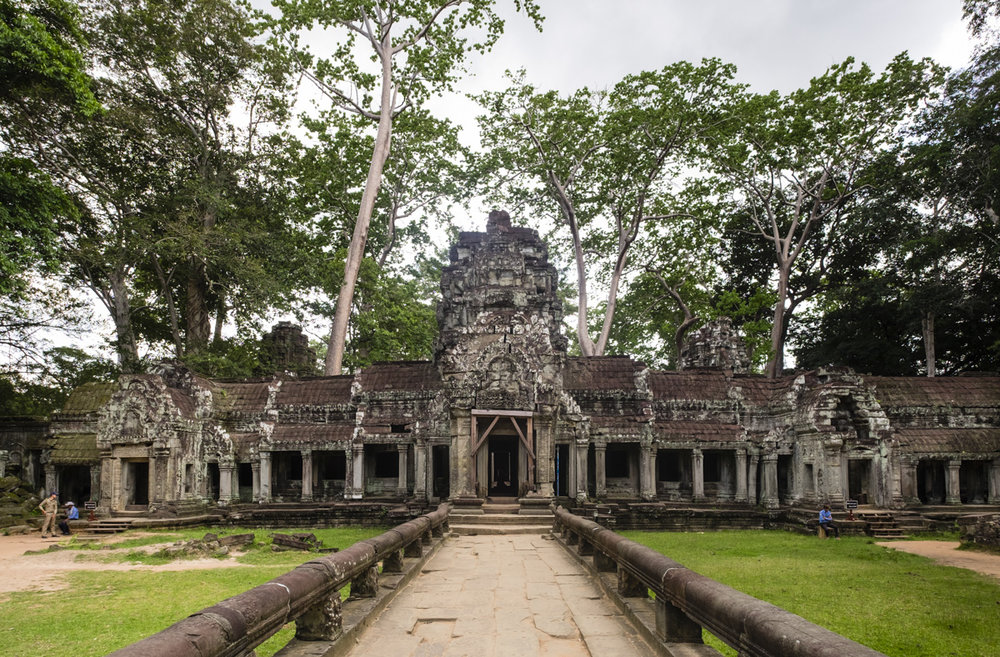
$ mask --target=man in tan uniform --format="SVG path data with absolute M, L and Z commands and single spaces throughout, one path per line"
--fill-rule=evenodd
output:
M 44 513 L 44 519 L 41 531 L 42 538 L 47 538 L 50 533 L 55 537 L 55 520 L 58 507 L 57 493 L 53 491 L 50 496 L 41 502 L 38 508 Z

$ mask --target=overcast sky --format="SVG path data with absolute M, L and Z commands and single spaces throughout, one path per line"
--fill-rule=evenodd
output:
M 971 48 L 961 17 L 961 0 L 626 0 L 539 0 L 545 19 L 541 34 L 524 15 L 515 15 L 512 0 L 499 1 L 507 18 L 505 33 L 489 55 L 475 57 L 459 91 L 463 94 L 505 87 L 504 71 L 526 68 L 529 81 L 537 87 L 569 92 L 585 86 L 595 89 L 611 87 L 626 74 L 657 69 L 679 60 L 697 62 L 706 57 L 717 57 L 738 66 L 737 79 L 762 93 L 775 89 L 785 93 L 807 84 L 809 80 L 850 55 L 880 71 L 895 55 L 907 50 L 913 58 L 928 56 L 945 65 L 958 68 L 967 62 Z M 435 110 L 464 125 L 466 142 L 473 146 L 478 138 L 475 128 L 476 105 L 457 94 L 433 103 Z M 482 230 L 483 217 L 461 219 L 463 230 Z

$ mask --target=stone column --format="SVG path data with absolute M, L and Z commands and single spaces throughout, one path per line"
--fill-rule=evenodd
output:
M 0 450 L 0 478 L 6 477 L 6 471 L 7 465 L 9 458 L 9 452 L 6 450 Z
M 396 495 L 404 499 L 408 493 L 407 468 L 408 464 L 407 455 L 408 449 L 408 445 L 397 445 L 398 459 L 398 473 Z
M 759 454 L 753 453 L 749 455 L 748 484 L 748 503 L 755 505 L 758 503 L 758 481 L 759 459 Z
M 305 502 L 312 502 L 314 497 L 313 488 L 313 468 L 312 449 L 301 450 L 302 470 L 302 480 L 300 501 Z
M 918 460 L 909 458 L 901 458 L 899 462 L 900 478 L 900 486 L 903 503 L 909 505 L 916 505 L 920 504 L 918 493 Z
M 949 461 L 945 471 L 946 487 L 946 495 L 945 504 L 961 504 L 960 491 L 960 476 L 961 460 L 954 459 Z
M 762 505 L 769 509 L 778 508 L 779 504 L 778 495 L 778 478 L 777 469 L 778 455 L 774 452 L 763 454 L 763 477 L 761 501 Z
M 45 486 L 44 497 L 48 497 L 51 492 L 58 492 L 58 477 L 56 467 L 50 463 L 44 464 Z
M 555 429 L 552 417 L 554 411 L 553 407 L 546 406 L 541 408 L 541 414 L 532 418 L 532 424 L 535 436 L 535 443 L 534 447 L 536 458 L 535 468 L 537 473 L 536 479 L 537 493 L 543 497 L 552 498 L 555 494 L 554 484 L 555 474 L 554 462 L 555 446 Z
M 253 501 L 258 502 L 262 501 L 261 491 L 260 460 L 251 463 L 252 477 L 252 497 Z
M 344 449 L 345 469 L 344 483 L 343 498 L 346 500 L 353 499 L 353 476 L 354 466 L 353 453 L 349 445 L 348 447 Z
M 595 453 L 595 496 L 600 499 L 606 496 L 606 445 L 595 443 L 594 447 Z
M 259 475 L 260 493 L 260 503 L 271 503 L 271 452 L 267 451 L 261 451 L 259 455 L 260 459 Z
M 91 465 L 89 469 L 90 479 L 90 500 L 88 500 L 99 504 L 101 497 L 101 484 L 102 464 Z
M 169 499 L 168 472 L 168 466 L 170 455 L 169 448 L 155 448 L 151 450 L 149 464 L 149 484 L 148 489 L 150 493 L 150 502 L 154 504 L 159 504 Z
M 429 447 L 425 441 L 419 440 L 414 446 L 414 497 L 418 500 L 429 500 L 430 496 L 428 493 L 427 482 L 427 468 L 430 460 Z
M 653 470 L 655 462 L 655 448 L 648 445 L 640 445 L 640 462 L 639 481 L 640 495 L 642 499 L 647 501 L 654 500 L 656 496 L 655 476 Z
M 219 465 L 220 476 L 219 491 L 219 501 L 220 505 L 227 505 L 231 503 L 233 499 L 233 478 L 234 464 L 220 464 Z
M 742 449 L 738 449 L 735 454 L 736 468 L 736 484 L 735 501 L 741 503 L 746 503 L 748 500 L 748 490 L 747 481 L 748 477 L 747 468 L 747 453 Z
M 697 502 L 704 501 L 705 497 L 704 490 L 704 473 L 703 469 L 704 463 L 704 457 L 701 449 L 696 448 L 691 451 L 692 461 L 692 501 Z
M 120 467 L 118 459 L 112 458 L 110 451 L 101 452 L 101 459 L 100 474 L 101 482 L 98 488 L 100 496 L 96 498 L 98 502 L 98 510 L 109 513 L 115 508 L 114 504 L 115 500 L 114 496 L 116 487 L 114 485 L 116 470 Z
M 990 465 L 988 475 L 988 504 L 1000 504 L 1000 458 L 994 458 Z
M 364 447 L 363 443 L 356 443 L 352 445 L 353 463 L 353 479 L 351 495 L 351 499 L 362 499 L 364 495 Z
M 587 461 L 587 457 L 589 442 L 588 438 L 577 438 L 576 443 L 576 464 L 577 484 L 576 501 L 582 503 L 587 501 L 587 480 L 588 476 Z

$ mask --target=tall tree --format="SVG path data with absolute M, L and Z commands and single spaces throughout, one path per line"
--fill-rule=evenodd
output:
M 341 371 L 354 290 L 365 253 L 369 230 L 386 162 L 390 154 L 394 119 L 402 112 L 421 105 L 432 94 L 448 90 L 461 73 L 464 62 L 471 51 L 486 52 L 502 33 L 503 22 L 495 12 L 493 0 L 342 0 L 331 2 L 324 0 L 279 0 L 274 4 L 282 10 L 284 26 L 293 31 L 317 27 L 336 28 L 343 35 L 330 56 L 317 58 L 314 67 L 304 60 L 306 73 L 336 106 L 377 123 L 373 150 L 344 267 L 344 274 L 337 300 L 325 364 L 325 374 L 337 374 Z M 515 8 L 525 11 L 539 25 L 541 18 L 535 0 L 514 0 Z M 356 48 L 370 50 L 378 67 L 373 71 L 362 70 Z M 464 34 L 477 32 L 481 39 L 470 43 Z
M 657 71 L 628 75 L 606 94 L 583 89 L 562 98 L 556 92 L 538 92 L 520 76 L 506 91 L 485 93 L 477 99 L 487 113 L 479 118 L 485 155 L 484 168 L 495 172 L 489 186 L 506 197 L 522 199 L 550 215 L 554 209 L 569 234 L 570 252 L 577 268 L 578 338 L 583 356 L 603 355 L 611 333 L 620 289 L 627 274 L 632 250 L 652 222 L 668 222 L 684 214 L 671 195 L 691 160 L 694 143 L 727 122 L 725 100 L 735 88 L 731 82 L 735 69 L 716 60 L 706 60 L 697 66 L 683 61 Z M 608 290 L 596 339 L 591 338 L 588 278 L 588 251 L 611 255 L 597 264 L 601 282 Z
M 900 129 L 925 97 L 935 73 L 929 61 L 915 62 L 900 54 L 881 75 L 849 59 L 811 81 L 809 86 L 783 97 L 776 93 L 746 96 L 741 105 L 742 120 L 729 124 L 735 127 L 727 142 L 711 147 L 717 171 L 730 182 L 735 206 L 741 206 L 753 233 L 766 242 L 773 255 L 776 296 L 771 333 L 772 356 L 767 367 L 768 376 L 779 376 L 784 367 L 784 345 L 790 315 L 789 284 L 798 265 L 801 274 L 814 275 L 824 263 L 834 239 L 848 234 L 844 226 L 855 218 L 867 191 L 878 187 L 878 181 L 868 175 L 877 170 L 874 163 L 901 145 Z M 807 297 L 800 295 L 794 302 L 799 303 Z

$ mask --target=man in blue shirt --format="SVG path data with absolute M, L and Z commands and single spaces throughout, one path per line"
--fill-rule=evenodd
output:
M 68 522 L 70 520 L 75 520 L 79 519 L 79 512 L 72 501 L 71 501 L 66 504 L 66 518 L 59 521 L 58 526 L 63 535 L 70 535 L 70 530 Z
M 825 530 L 828 536 L 832 532 L 835 538 L 839 540 L 839 528 L 834 524 L 829 505 L 824 505 L 823 509 L 820 510 L 819 515 L 819 525 Z

